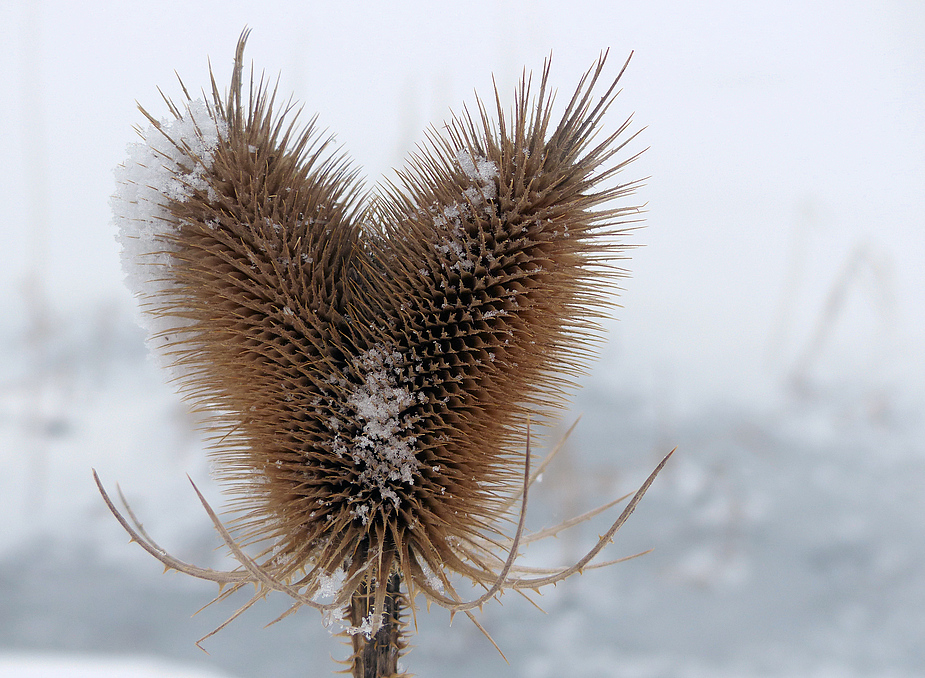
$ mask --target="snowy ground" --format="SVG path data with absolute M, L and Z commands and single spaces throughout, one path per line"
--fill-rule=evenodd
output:
M 222 678 L 226 675 L 212 670 L 197 670 L 163 661 L 144 658 L 132 659 L 75 655 L 38 655 L 18 654 L 0 655 L 0 674 L 7 678 Z
M 615 557 L 654 547 L 652 554 L 605 571 L 593 571 L 544 594 L 545 615 L 512 594 L 487 608 L 481 619 L 511 661 L 507 666 L 473 626 L 460 617 L 450 629 L 445 612 L 422 613 L 408 666 L 419 675 L 602 676 L 633 678 L 721 676 L 925 676 L 925 512 L 923 435 L 925 431 L 921 393 L 882 392 L 851 383 L 815 393 L 789 391 L 764 406 L 672 404 L 641 387 L 623 388 L 620 360 L 609 357 L 588 379 L 575 407 L 584 413 L 566 455 L 547 473 L 534 497 L 534 528 L 588 509 L 593 502 L 634 489 L 662 454 L 677 444 L 679 451 L 610 550 Z M 261 627 L 286 608 L 283 600 L 272 598 L 205 643 L 206 656 L 193 644 L 235 609 L 227 604 L 190 617 L 215 594 L 211 586 L 168 573 L 124 536 L 96 494 L 89 471 L 94 466 L 111 489 L 118 481 L 150 532 L 179 556 L 201 564 L 220 564 L 215 539 L 185 477 L 187 473 L 219 503 L 193 424 L 144 353 L 141 336 L 126 309 L 99 309 L 110 329 L 60 319 L 63 330 L 48 344 L 34 343 L 19 355 L 43 350 L 44 378 L 27 381 L 28 363 L 3 362 L 2 441 L 4 538 L 0 558 L 0 650 L 2 675 L 44 675 L 15 657 L 28 653 L 156 657 L 237 677 L 327 675 L 345 649 L 308 610 L 266 630 Z M 603 527 L 598 522 L 585 532 L 539 545 L 528 557 L 540 564 L 572 561 Z M 7 334 L 2 341 L 25 350 L 22 336 Z M 148 676 L 157 669 L 141 667 L 135 675 Z

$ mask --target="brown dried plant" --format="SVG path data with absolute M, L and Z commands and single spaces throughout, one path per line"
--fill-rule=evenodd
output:
M 170 556 L 145 532 L 128 506 L 121 513 L 100 484 L 104 499 L 130 536 L 165 566 L 222 585 L 219 601 L 252 583 L 258 590 L 220 629 L 272 590 L 292 598 L 290 613 L 305 605 L 342 620 L 353 646 L 349 670 L 366 678 L 399 675 L 398 659 L 406 647 L 407 610 L 418 596 L 476 620 L 471 611 L 506 590 L 532 591 L 594 566 L 590 564 L 628 518 L 666 460 L 662 461 L 593 548 L 571 567 L 542 571 L 516 565 L 519 548 L 601 513 L 616 502 L 534 535 L 523 533 L 529 489 L 544 467 L 531 473 L 530 420 L 563 404 L 570 376 L 584 367 L 615 280 L 622 276 L 619 237 L 639 221 L 639 207 L 619 205 L 639 184 L 611 182 L 634 157 L 613 162 L 629 141 L 628 121 L 601 141 L 593 140 L 624 70 L 595 102 L 592 94 L 604 69 L 606 54 L 584 75 L 558 123 L 552 125 L 548 61 L 535 96 L 525 74 L 508 118 L 497 95 L 494 121 L 480 101 L 477 116 L 457 116 L 414 157 L 398 182 L 364 196 L 355 171 L 310 124 L 301 128 L 291 102 L 278 111 L 276 92 L 251 73 L 248 97 L 243 93 L 245 32 L 238 43 L 230 91 L 223 97 L 212 78 L 211 100 L 166 101 L 175 119 L 164 123 L 143 112 L 151 124 L 118 171 L 120 188 L 113 201 L 127 268 L 145 302 L 155 351 L 170 363 L 189 402 L 206 416 L 216 471 L 234 495 L 235 516 L 226 526 L 200 493 L 202 504 L 239 566 L 227 572 L 197 567 Z M 457 591 L 460 575 L 483 592 L 469 601 Z

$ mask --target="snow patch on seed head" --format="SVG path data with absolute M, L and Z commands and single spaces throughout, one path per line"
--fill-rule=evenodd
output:
M 344 426 L 333 416 L 328 426 L 335 435 L 333 449 L 338 456 L 350 459 L 359 470 L 356 482 L 365 490 L 377 490 L 381 498 L 392 502 L 397 509 L 402 499 L 396 489 L 401 484 L 412 485 L 421 463 L 415 456 L 416 438 L 409 433 L 413 425 L 412 419 L 406 413 L 409 408 L 425 399 L 423 394 L 414 395 L 402 381 L 402 355 L 379 344 L 359 355 L 353 360 L 355 372 L 360 378 L 359 383 L 351 383 L 344 380 L 339 384 L 346 391 L 343 402 L 346 406 L 343 414 L 353 420 L 355 433 L 349 440 L 344 437 Z M 367 503 L 357 503 L 352 510 L 352 516 L 367 525 L 374 507 Z
M 208 107 L 201 99 L 187 102 L 182 117 L 150 125 L 141 132 L 142 141 L 127 145 L 128 158 L 115 169 L 116 190 L 110 201 L 118 241 L 122 247 L 122 264 L 127 286 L 134 293 L 148 299 L 148 312 L 139 317 L 139 322 L 149 333 L 149 343 L 155 356 L 165 363 L 164 351 L 171 342 L 171 333 L 189 324 L 177 318 L 153 312 L 158 297 L 173 288 L 166 272 L 171 263 L 171 245 L 164 237 L 176 231 L 178 224 L 168 208 L 171 202 L 185 202 L 197 192 L 203 192 L 211 198 L 215 194 L 206 176 L 212 165 L 214 153 L 227 131 L 225 121 L 213 119 Z
M 474 181 L 480 187 L 485 198 L 492 199 L 497 198 L 497 188 L 494 181 L 499 175 L 499 170 L 496 163 L 482 156 L 476 156 L 464 149 L 460 149 L 456 155 L 456 162 L 465 175 Z
M 475 262 L 470 255 L 470 245 L 474 244 L 466 229 L 465 223 L 492 215 L 491 200 L 497 199 L 497 188 L 495 180 L 499 173 L 497 164 L 482 156 L 474 156 L 462 148 L 455 156 L 456 163 L 463 173 L 474 184 L 462 191 L 463 201 L 451 203 L 440 208 L 432 208 L 434 226 L 444 231 L 444 236 L 433 245 L 435 250 L 450 260 L 449 269 L 459 271 L 472 271 L 475 267 Z

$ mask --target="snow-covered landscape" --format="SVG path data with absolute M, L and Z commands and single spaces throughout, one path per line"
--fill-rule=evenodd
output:
M 552 50 L 554 85 L 567 94 L 602 49 L 611 48 L 610 75 L 635 51 L 610 119 L 614 129 L 631 113 L 642 132 L 632 152 L 650 148 L 625 174 L 650 177 L 637 198 L 647 204 L 647 228 L 632 234 L 628 278 L 606 339 L 559 430 L 582 416 L 565 449 L 532 492 L 528 529 L 541 529 L 637 488 L 668 450 L 679 449 L 604 557 L 616 558 L 654 549 L 644 557 L 568 580 L 531 603 L 510 592 L 477 616 L 507 657 L 507 664 L 467 618 L 421 609 L 406 666 L 414 675 L 647 678 L 911 678 L 925 675 L 925 268 L 925 13 L 913 2 L 872 5 L 683 3 L 499 3 L 312 6 L 307 3 L 107 3 L 50 2 L 0 6 L 0 65 L 8 93 L 0 100 L 2 232 L 0 378 L 0 675 L 18 678 L 96 676 L 219 678 L 327 676 L 349 652 L 310 609 L 263 628 L 288 607 L 281 595 L 268 598 L 197 648 L 195 642 L 231 616 L 246 596 L 199 610 L 218 593 L 215 586 L 170 572 L 132 543 L 106 508 L 93 482 L 92 468 L 111 492 L 118 485 L 151 536 L 174 555 L 203 566 L 229 565 L 189 479 L 217 506 L 223 502 L 194 420 L 147 352 L 134 301 L 124 286 L 109 204 L 114 172 L 143 121 L 133 102 L 166 116 L 156 88 L 177 97 L 175 69 L 192 92 L 208 86 L 208 57 L 222 88 L 228 80 L 235 41 L 245 24 L 253 29 L 246 54 L 332 131 L 373 185 L 423 140 L 423 129 L 490 91 L 493 72 L 504 102 L 523 67 L 537 71 Z M 609 525 L 608 514 L 526 551 L 530 565 L 573 563 Z

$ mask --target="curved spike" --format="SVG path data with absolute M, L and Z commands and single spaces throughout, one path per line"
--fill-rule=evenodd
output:
M 619 517 L 599 540 L 596 546 L 574 565 L 556 576 L 511 582 L 512 588 L 534 588 L 556 583 L 577 572 L 581 572 L 594 557 L 612 540 L 613 536 L 622 526 L 633 512 L 652 483 L 677 448 L 675 448 L 665 456 L 635 494 Z
M 93 468 L 92 473 L 97 486 L 106 504 L 110 511 L 134 541 L 168 568 L 198 578 L 216 582 L 220 584 L 237 583 L 245 579 L 244 573 L 237 571 L 221 571 L 194 566 L 175 558 L 160 547 L 146 535 L 123 497 L 123 502 L 131 518 L 132 524 L 127 521 L 115 506 L 102 484 L 97 472 Z
M 225 527 L 191 478 L 191 484 L 219 534 L 236 559 L 253 577 L 253 584 L 264 584 L 268 589 L 282 592 L 304 605 L 323 611 L 335 609 L 339 606 L 334 605 L 320 604 L 303 595 L 288 584 L 275 578 L 264 568 L 247 556 Z

